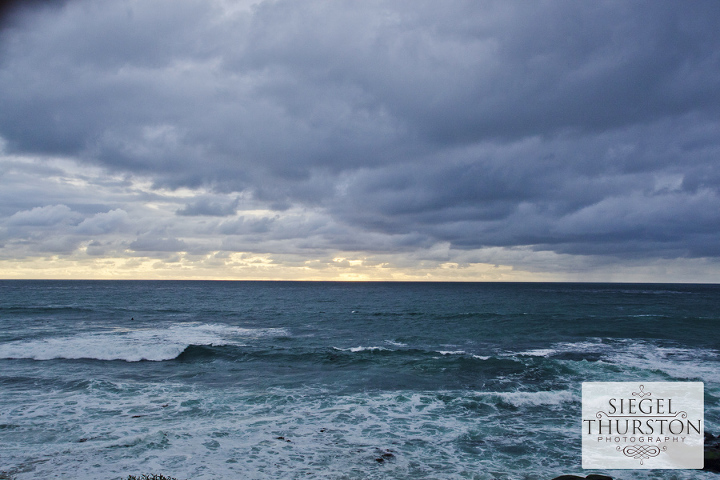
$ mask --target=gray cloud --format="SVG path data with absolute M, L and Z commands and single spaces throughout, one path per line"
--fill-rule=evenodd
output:
M 217 216 L 221 217 L 233 215 L 237 212 L 237 207 L 238 203 L 237 199 L 228 202 L 226 199 L 214 199 L 205 197 L 201 197 L 188 204 L 181 209 L 176 211 L 176 214 L 182 216 Z
M 37 207 L 30 210 L 22 211 L 15 213 L 7 219 L 6 225 L 12 227 L 49 227 L 61 224 L 76 224 L 79 220 L 78 214 L 65 205 L 47 205 L 49 206 Z
M 174 252 L 187 250 L 187 247 L 184 241 L 170 237 L 161 237 L 150 234 L 147 234 L 140 237 L 129 245 L 129 248 L 137 252 Z
M 84 219 L 76 228 L 77 233 L 85 235 L 101 235 L 125 229 L 128 224 L 128 213 L 121 209 L 117 209 L 104 213 L 99 213 L 91 217 Z
M 716 166 L 720 153 L 720 5 L 716 2 L 469 2 L 316 2 L 266 1 L 249 8 L 231 9 L 229 2 L 198 0 L 96 3 L 72 0 L 57 8 L 23 13 L 0 32 L 0 131 L 8 155 L 70 158 L 78 164 L 106 169 L 117 178 L 104 188 L 118 196 L 94 203 L 77 192 L 65 199 L 52 192 L 39 192 L 35 204 L 3 193 L 4 238 L 14 238 L 10 229 L 34 222 L 65 227 L 69 235 L 108 237 L 87 246 L 87 253 L 128 248 L 142 252 L 264 248 L 296 253 L 304 249 L 406 253 L 445 244 L 458 251 L 498 247 L 606 258 L 718 257 L 720 175 Z M 197 195 L 171 201 L 170 217 L 133 217 L 122 176 L 151 179 L 153 191 L 187 188 Z M 18 192 L 36 191 L 28 179 L 41 175 L 41 164 L 4 170 Z M 163 201 L 146 189 L 131 201 Z M 184 242 L 191 235 L 220 235 L 215 241 Z

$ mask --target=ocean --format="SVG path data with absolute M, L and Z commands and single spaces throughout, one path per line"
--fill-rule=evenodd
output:
M 604 473 L 616 479 L 716 479 L 718 474 L 697 470 L 582 470 L 581 465 L 581 383 L 607 381 L 702 381 L 705 387 L 705 429 L 720 434 L 720 285 L 653 284 L 237 282 L 192 281 L 11 281 L 0 281 L 0 479 L 123 479 L 132 474 L 157 473 L 189 480 L 230 479 L 549 479 L 562 474 Z

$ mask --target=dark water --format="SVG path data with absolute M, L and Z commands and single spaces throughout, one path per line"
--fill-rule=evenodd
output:
M 0 281 L 0 478 L 25 479 L 49 478 L 110 479 L 155 472 L 186 479 L 303 478 L 407 478 L 548 479 L 564 473 L 589 474 L 580 468 L 580 390 L 582 381 L 704 381 L 707 429 L 720 434 L 720 286 L 690 285 L 415 283 Z M 703 471 L 605 471 L 616 478 L 718 478 Z

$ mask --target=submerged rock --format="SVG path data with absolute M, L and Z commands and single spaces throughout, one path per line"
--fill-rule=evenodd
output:
M 395 460 L 395 455 L 391 449 L 386 449 L 376 448 L 376 455 L 375 461 L 378 463 L 383 463 L 386 461 Z

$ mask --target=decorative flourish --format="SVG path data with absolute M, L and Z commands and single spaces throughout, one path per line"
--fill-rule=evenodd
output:
M 633 397 L 634 396 L 637 396 L 641 398 L 652 395 L 650 392 L 644 392 L 644 385 L 640 384 L 642 385 L 639 385 L 639 392 L 632 392 Z
M 632 457 L 640 460 L 640 464 L 643 465 L 644 459 L 648 459 L 659 455 L 661 451 L 666 451 L 667 447 L 660 447 L 652 445 L 628 445 L 621 449 L 619 445 L 615 450 L 621 451 L 625 456 Z

